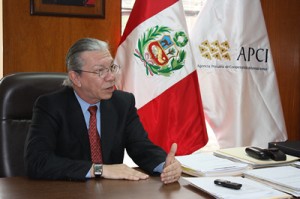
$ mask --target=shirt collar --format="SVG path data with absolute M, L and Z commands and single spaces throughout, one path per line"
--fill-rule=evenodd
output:
M 99 102 L 95 104 L 90 104 L 85 101 L 81 98 L 80 97 L 76 92 L 74 89 L 74 91 L 75 95 L 80 105 L 83 112 L 88 111 L 88 109 L 91 105 L 92 106 L 96 105 L 99 111 L 100 103 L 101 102 Z

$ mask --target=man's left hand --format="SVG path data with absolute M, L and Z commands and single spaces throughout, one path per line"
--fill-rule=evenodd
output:
M 176 160 L 175 156 L 177 149 L 177 144 L 175 143 L 173 143 L 171 147 L 170 151 L 167 156 L 164 167 L 163 171 L 161 174 L 161 181 L 165 184 L 173 183 L 174 182 L 178 181 L 181 175 L 182 171 L 181 165 L 178 160 Z

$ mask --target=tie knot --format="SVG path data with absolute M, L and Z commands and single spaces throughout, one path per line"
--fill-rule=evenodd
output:
M 91 112 L 89 113 L 93 115 L 96 114 L 97 108 L 97 106 L 90 106 L 88 109 L 88 111 Z

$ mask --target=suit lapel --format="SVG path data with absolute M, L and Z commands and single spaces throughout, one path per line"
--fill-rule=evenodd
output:
M 69 103 L 69 110 L 70 118 L 69 122 L 73 123 L 71 124 L 72 128 L 74 128 L 71 133 L 75 133 L 84 151 L 82 153 L 86 155 L 86 159 L 90 159 L 90 148 L 89 141 L 88 132 L 82 111 L 79 103 L 76 98 L 74 93 L 72 89 L 70 95 L 69 93 L 70 98 Z
M 113 142 L 115 131 L 116 133 L 116 126 L 114 125 L 115 121 L 115 110 L 110 101 L 111 100 L 104 100 L 100 103 L 101 123 L 101 141 L 103 158 L 104 162 L 107 162 L 109 159 L 113 145 L 114 141 Z

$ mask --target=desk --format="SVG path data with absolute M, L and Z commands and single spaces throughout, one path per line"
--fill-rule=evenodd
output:
M 114 180 L 102 179 L 96 180 L 92 179 L 85 182 L 61 181 L 31 180 L 25 177 L 12 177 L 8 178 L 0 178 L 0 198 L 11 198 L 15 199 L 38 198 L 48 199 L 63 198 L 89 199 L 93 198 L 116 199 L 159 199 L 163 198 L 168 199 L 177 199 L 212 198 L 212 197 L 199 190 L 189 185 L 184 180 L 180 179 L 178 183 L 174 183 L 166 185 L 162 184 L 159 177 L 151 177 L 146 180 L 135 181 L 121 180 Z

